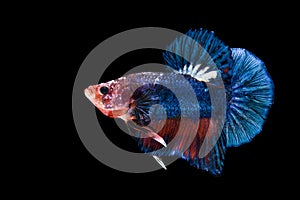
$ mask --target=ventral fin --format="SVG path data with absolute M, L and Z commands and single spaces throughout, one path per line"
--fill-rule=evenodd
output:
M 153 155 L 153 157 L 157 162 L 160 166 L 166 170 L 167 170 L 167 169 L 162 160 L 162 159 L 157 156 Z
M 143 126 L 138 125 L 133 121 L 130 120 L 126 122 L 128 128 L 131 133 L 135 136 L 139 138 L 149 138 L 149 137 L 158 142 L 165 147 L 167 147 L 167 145 L 163 138 L 156 133 L 151 127 L 145 126 L 141 127 Z

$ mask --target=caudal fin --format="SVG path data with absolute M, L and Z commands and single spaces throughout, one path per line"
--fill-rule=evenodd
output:
M 274 86 L 273 82 L 263 62 L 258 58 L 247 50 L 238 48 L 231 48 L 232 53 L 233 63 L 232 69 L 231 90 L 228 94 L 228 101 L 226 121 L 223 128 L 223 132 L 225 133 L 227 140 L 227 146 L 238 146 L 249 141 L 262 130 L 262 127 L 266 119 L 269 110 L 273 102 Z

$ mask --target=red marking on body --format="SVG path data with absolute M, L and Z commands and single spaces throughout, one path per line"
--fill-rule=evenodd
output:
M 115 118 L 116 118 L 123 115 L 127 112 L 128 109 L 124 108 L 126 109 L 114 110 L 105 110 L 105 112 L 106 112 L 108 117 Z
M 228 73 L 229 69 L 229 67 L 225 67 L 227 68 L 222 69 L 223 73 L 226 74 Z
M 115 118 L 112 111 L 108 111 L 108 115 L 106 115 L 112 118 Z

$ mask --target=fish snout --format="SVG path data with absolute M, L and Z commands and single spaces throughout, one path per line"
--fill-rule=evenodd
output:
M 84 90 L 85 95 L 92 103 L 94 101 L 95 95 L 95 89 L 96 91 L 95 86 L 90 86 Z

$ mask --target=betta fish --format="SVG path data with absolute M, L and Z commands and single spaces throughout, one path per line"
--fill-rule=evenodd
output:
M 249 142 L 261 131 L 268 114 L 270 108 L 273 103 L 274 85 L 263 61 L 247 50 L 239 48 L 230 48 L 215 36 L 214 32 L 203 29 L 194 30 L 190 29 L 184 36 L 179 37 L 166 47 L 163 56 L 168 72 L 148 72 L 132 73 L 108 82 L 92 85 L 85 89 L 85 96 L 107 117 L 123 119 L 128 128 L 136 137 L 137 143 L 143 152 L 148 153 L 164 168 L 166 168 L 161 157 L 166 156 L 176 156 L 189 162 L 191 166 L 207 171 L 215 175 L 220 175 L 224 166 L 226 147 L 236 147 Z M 223 85 L 224 92 L 225 112 L 223 123 L 217 119 L 212 120 L 212 112 L 216 109 L 212 103 L 209 87 L 220 91 Z M 205 155 L 199 155 L 204 144 L 205 138 L 210 138 L 213 145 Z M 192 92 L 197 101 L 189 100 Z M 222 84 L 215 81 L 219 75 Z M 192 89 L 188 89 L 187 82 Z

